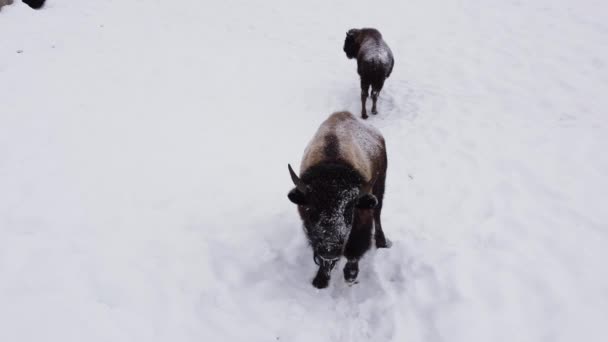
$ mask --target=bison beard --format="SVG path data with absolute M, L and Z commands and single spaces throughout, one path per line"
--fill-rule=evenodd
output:
M 304 224 L 305 232 L 313 252 L 313 260 L 319 265 L 319 269 L 313 281 L 313 285 L 318 288 L 324 288 L 328 286 L 331 272 L 342 254 L 350 260 L 344 272 L 345 280 L 349 282 L 354 282 L 358 274 L 358 261 L 366 251 L 370 248 L 373 225 L 373 218 L 371 212 L 378 202 L 374 195 L 366 193 L 361 194 L 362 177 L 353 169 L 343 164 L 325 163 L 310 168 L 297 183 L 306 184 L 306 193 L 300 192 L 297 187 L 289 195 L 290 199 L 299 198 L 299 212 Z

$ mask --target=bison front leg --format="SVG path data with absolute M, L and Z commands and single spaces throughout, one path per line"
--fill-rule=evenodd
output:
M 353 283 L 355 282 L 359 272 L 358 259 L 351 259 L 353 260 L 348 260 L 343 270 L 344 274 L 344 278 L 347 283 Z
M 373 214 L 371 210 L 367 209 L 357 209 L 353 224 L 353 228 L 350 235 L 344 251 L 344 255 L 348 261 L 344 268 L 344 277 L 346 282 L 350 283 L 354 283 L 359 273 L 359 261 L 371 246 L 371 237 L 373 225 Z
M 319 269 L 315 277 L 312 282 L 312 285 L 317 288 L 320 289 L 326 288 L 329 284 L 331 272 L 338 260 L 323 260 L 322 258 Z

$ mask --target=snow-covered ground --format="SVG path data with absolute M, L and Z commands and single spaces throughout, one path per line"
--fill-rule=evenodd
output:
M 608 2 L 604 1 L 365 1 L 202 1 L 50 0 L 45 9 L 35 12 L 18 0 L 0 12 L 0 341 L 587 341 L 608 341 L 608 117 Z M 359 284 L 348 287 L 337 266 L 329 289 L 318 291 L 309 284 L 316 270 L 294 207 L 285 196 L 292 186 L 286 165 L 299 163 L 304 147 L 318 126 L 333 110 L 360 111 L 356 64 L 345 57 L 341 47 L 347 29 L 366 26 L 379 27 L 395 55 L 396 67 L 379 100 L 379 114 L 368 121 L 383 132 L 388 143 L 389 169 L 383 224 L 393 248 L 370 252 L 362 262 Z

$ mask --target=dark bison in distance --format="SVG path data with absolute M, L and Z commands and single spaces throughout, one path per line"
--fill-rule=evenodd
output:
M 23 0 L 23 2 L 27 4 L 29 6 L 34 9 L 41 9 L 45 2 L 45 0 Z M 0 0 L 0 11 L 3 6 L 7 5 L 11 5 L 13 2 L 13 0 Z
M 375 241 L 378 248 L 389 247 L 389 241 L 385 238 L 380 219 L 383 201 L 387 164 L 385 141 L 380 132 L 358 120 L 354 115 L 348 112 L 338 112 L 333 114 L 322 124 L 304 152 L 299 178 L 289 164 L 289 172 L 296 187 L 287 194 L 290 201 L 297 204 L 307 238 L 313 250 L 314 261 L 319 265 L 319 269 L 313 281 L 313 285 L 318 288 L 328 287 L 331 271 L 341 256 L 345 256 L 348 260 L 343 272 L 346 282 L 354 282 L 358 274 L 358 261 L 371 246 L 372 232 L 375 226 Z
M 31 7 L 31 8 L 38 9 L 42 8 L 45 2 L 45 0 L 24 0 L 22 1 Z
M 373 28 L 364 28 L 360 29 L 352 29 L 347 32 L 343 49 L 349 59 L 357 58 L 357 71 L 360 76 L 361 86 L 362 118 L 367 119 L 366 103 L 368 96 L 370 85 L 372 89 L 371 94 L 373 104 L 371 110 L 372 114 L 377 114 L 377 99 L 386 79 L 389 77 L 392 72 L 394 64 L 394 59 L 390 49 L 383 39 L 381 33 L 377 30 Z

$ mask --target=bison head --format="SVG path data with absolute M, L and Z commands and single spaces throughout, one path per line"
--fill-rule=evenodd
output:
M 299 212 L 304 224 L 304 229 L 314 253 L 316 262 L 325 261 L 334 261 L 341 256 L 346 242 L 352 229 L 356 209 L 374 209 L 378 203 L 376 196 L 361 190 L 361 183 L 360 176 L 354 171 L 343 166 L 338 166 L 324 169 L 313 177 L 308 177 L 306 182 L 298 177 L 289 165 L 290 175 L 296 187 L 289 192 L 288 197 L 290 201 L 298 205 Z
M 346 54 L 347 58 L 352 59 L 352 58 L 356 58 L 360 48 L 358 43 L 357 42 L 357 38 L 359 34 L 360 30 L 358 29 L 350 29 L 346 34 L 343 50 Z

